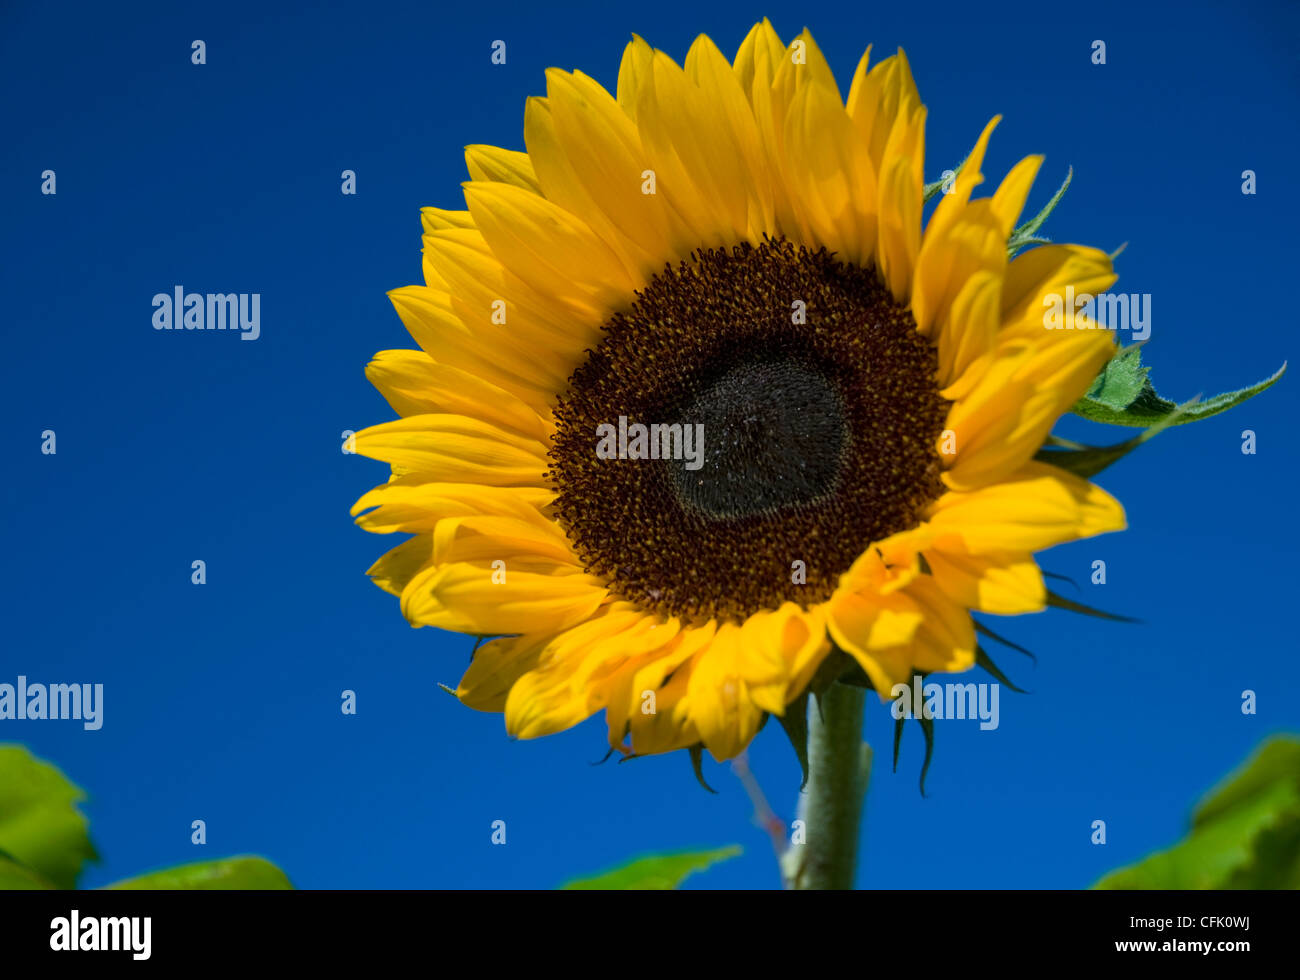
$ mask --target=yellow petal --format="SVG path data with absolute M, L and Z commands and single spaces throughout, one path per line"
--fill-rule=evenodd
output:
M 1106 292 L 1116 280 L 1111 259 L 1101 250 L 1075 245 L 1060 245 L 1052 244 L 1035 248 L 1020 254 L 1007 267 L 1002 297 L 1004 336 L 1016 336 L 1032 339 L 1041 335 L 1047 310 L 1044 298 L 1060 297 L 1063 305 L 1067 287 L 1072 287 L 1076 297 L 1085 295 L 1094 296 Z
M 1101 488 L 1053 466 L 1031 462 L 1002 482 L 973 491 L 945 493 L 931 508 L 929 522 L 936 546 L 946 550 L 965 550 L 976 555 L 1010 551 L 1030 553 L 1064 542 L 1125 528 L 1123 507 Z
M 503 582 L 489 561 L 456 563 L 426 568 L 412 578 L 402 593 L 402 613 L 413 626 L 427 625 L 464 633 L 483 635 L 520 634 L 530 632 L 561 631 L 591 617 L 608 595 L 598 579 L 554 566 L 551 573 L 532 570 L 528 557 L 502 553 L 506 574 Z
M 763 711 L 752 699 L 746 685 L 746 651 L 741 643 L 741 628 L 728 622 L 719 628 L 710 646 L 693 659 L 687 691 L 690 716 L 703 742 L 715 760 L 723 761 L 739 754 L 751 741 L 761 722 Z
M 974 665 L 976 640 L 973 622 L 966 608 L 950 600 L 930 577 L 923 575 L 908 586 L 907 595 L 922 609 L 923 619 L 909 648 L 913 670 L 924 673 L 965 671 Z
M 778 88 L 790 87 L 790 94 L 806 85 L 816 85 L 826 90 L 842 105 L 843 101 L 833 71 L 809 31 L 805 29 L 791 42 L 780 62 L 773 83 Z
M 391 594 L 399 596 L 416 574 L 429 563 L 431 552 L 431 538 L 427 535 L 419 535 L 390 550 L 373 564 L 366 573 L 377 586 Z
M 877 253 L 881 274 L 896 300 L 904 302 L 910 298 L 912 283 L 921 242 L 920 224 L 924 190 L 921 167 L 924 157 L 924 125 L 926 114 L 924 107 L 916 105 L 905 121 L 901 119 L 895 128 L 885 155 L 879 193 L 879 238 Z
M 716 130 L 720 119 L 716 107 L 706 107 L 698 89 L 665 53 L 656 51 L 651 62 L 648 83 L 639 90 L 636 117 L 640 140 L 656 182 L 656 196 L 667 201 L 681 228 L 674 232 L 675 246 L 671 257 L 684 257 L 694 247 L 724 247 L 747 235 L 747 200 L 744 186 L 743 161 Z
M 573 213 L 583 215 L 598 234 L 622 257 L 629 271 L 643 282 L 661 269 L 665 260 L 680 253 L 680 223 L 665 195 L 643 193 L 644 173 L 651 165 L 633 120 L 600 85 L 579 72 L 571 75 L 554 69 L 547 71 L 548 99 L 529 99 L 525 116 L 525 142 L 547 197 Z
M 980 171 L 989 138 L 1002 117 L 996 115 L 986 126 L 948 193 L 943 194 L 926 228 L 917 261 L 912 290 L 912 308 L 920 333 L 929 335 L 944 296 L 948 293 L 949 267 L 952 256 L 947 234 L 965 211 L 973 188 L 984 180 Z
M 640 755 L 669 752 L 699 744 L 701 737 L 691 717 L 688 693 L 695 665 L 700 661 L 701 651 L 711 644 L 713 624 L 709 623 L 705 629 L 692 631 L 700 635 L 690 640 L 690 655 L 673 670 L 667 681 L 654 691 L 654 700 L 642 702 L 655 710 L 635 710 L 628 719 L 632 752 Z M 616 734 L 611 732 L 611 744 L 617 744 Z
M 546 449 L 542 443 L 466 416 L 445 414 L 427 414 L 403 418 L 364 429 L 355 436 L 356 451 L 362 455 L 419 472 L 430 473 L 443 482 L 475 482 L 495 486 L 542 486 L 547 468 Z
M 911 674 L 912 664 L 908 649 L 925 616 L 917 603 L 901 591 L 886 596 L 840 590 L 827 605 L 827 628 L 836 645 L 856 660 L 883 698 L 895 683 L 904 683 Z
M 473 231 L 474 225 L 472 215 L 467 211 L 460 211 L 431 207 L 421 208 L 421 218 L 424 234 L 448 230 Z
M 774 235 L 776 231 L 770 175 L 767 170 L 765 156 L 759 143 L 758 129 L 748 102 L 746 93 L 727 60 L 707 36 L 700 35 L 689 50 L 685 64 L 686 75 L 698 89 L 698 103 L 708 114 L 703 122 L 712 148 L 725 151 L 725 157 L 735 157 L 734 176 L 744 197 L 745 213 L 739 229 L 741 237 L 757 243 L 764 234 Z
M 882 172 L 889 157 L 888 143 L 899 138 L 900 123 L 905 128 L 913 125 L 913 115 L 922 103 L 905 54 L 900 47 L 896 55 L 884 59 L 868 71 L 869 47 L 860 60 L 852 82 L 846 106 L 855 126 L 862 135 L 873 163 Z M 910 137 L 903 142 L 911 143 Z M 917 168 L 921 161 L 918 155 Z
M 846 260 L 859 262 L 870 256 L 875 247 L 877 195 L 875 175 L 870 160 L 860 153 L 857 138 L 838 96 L 825 86 L 811 84 L 802 86 L 793 97 L 786 116 L 782 143 L 784 180 L 791 189 L 804 238 L 840 254 Z
M 520 398 L 536 412 L 549 414 L 549 407 L 556 384 L 564 383 L 557 373 L 552 376 L 545 359 L 530 359 L 526 332 L 517 350 L 500 344 L 492 348 L 481 339 L 479 333 L 469 328 L 451 308 L 451 298 L 444 292 L 421 286 L 409 286 L 390 291 L 388 295 L 407 330 L 422 349 L 436 357 L 439 362 L 454 366 Z
M 1032 184 L 1043 161 L 1042 155 L 1033 155 L 1022 159 L 1007 175 L 992 198 L 992 210 L 997 217 L 1003 230 L 1003 238 L 1009 238 L 1019 219 Z
M 575 676 L 591 657 L 599 658 L 604 641 L 622 637 L 642 628 L 646 617 L 626 604 L 611 607 L 553 638 L 540 654 L 536 668 L 518 679 L 508 693 L 505 710 L 507 731 L 513 736 L 528 739 L 561 731 L 586 719 L 600 707 L 592 697 L 592 690 Z
M 1001 323 L 1000 315 L 1002 280 L 996 271 L 980 269 L 972 273 L 954 299 L 945 316 L 938 338 L 939 371 L 938 380 L 942 387 L 961 378 L 976 360 L 988 354 L 996 344 Z
M 553 522 L 537 519 L 530 515 L 523 518 L 501 516 L 494 514 L 469 514 L 441 519 L 432 532 L 432 560 L 436 563 L 481 562 L 508 579 L 512 560 L 518 565 L 531 568 L 546 568 L 552 565 L 567 565 L 579 572 L 580 566 L 563 531 Z
M 535 634 L 496 639 L 478 647 L 468 668 L 456 690 L 457 697 L 470 708 L 485 712 L 500 712 L 504 710 L 508 693 L 514 684 L 525 674 L 533 670 L 543 649 L 552 638 L 551 634 Z
M 553 500 L 554 493 L 547 488 L 497 487 L 466 483 L 422 482 L 419 476 L 409 476 L 391 481 L 364 494 L 352 507 L 353 516 L 370 511 L 357 518 L 358 525 L 371 532 L 388 533 L 400 531 L 414 533 L 431 533 L 445 518 L 481 515 L 507 516 L 541 525 L 552 523 L 541 511 Z
M 553 427 L 549 420 L 545 421 L 521 399 L 507 391 L 471 373 L 446 364 L 437 364 L 424 351 L 390 350 L 377 353 L 366 369 L 366 376 L 400 416 L 435 413 L 469 415 L 542 442 L 551 438 Z
M 762 22 L 752 28 L 742 43 L 734 60 L 734 70 L 743 90 L 752 102 L 755 89 L 769 90 L 775 77 L 776 70 L 786 50 L 785 45 L 780 39 L 768 19 L 764 18 Z
M 990 200 L 986 199 L 971 203 L 939 230 L 927 233 L 914 277 L 912 307 L 917 316 L 918 330 L 935 339 L 942 351 L 946 344 L 960 345 L 962 341 L 957 334 L 965 324 L 955 320 L 953 308 L 957 298 L 975 275 L 985 274 L 996 279 L 999 291 L 1006 266 L 1006 240 Z
M 464 186 L 466 200 L 477 225 L 499 260 L 515 275 L 537 291 L 579 309 L 587 308 L 606 314 L 622 304 L 635 286 L 617 257 L 582 220 L 536 194 L 508 184 L 468 182 Z
M 1101 328 L 1064 331 L 1042 331 L 1034 341 L 1017 342 L 1014 348 L 998 354 L 986 369 L 980 361 L 967 370 L 984 369 L 972 384 L 960 378 L 958 384 L 969 389 L 951 408 L 945 428 L 955 435 L 955 453 L 945 457 L 951 467 L 942 475 L 946 485 L 955 490 L 968 490 L 1001 480 L 1027 463 L 1044 442 L 1056 420 L 1082 396 L 1115 349 L 1110 332 Z
M 540 194 L 541 189 L 528 154 L 483 144 L 476 144 L 465 147 L 467 169 L 474 180 L 507 183 Z
M 641 92 L 644 87 L 653 85 L 652 72 L 654 49 L 639 36 L 634 34 L 633 40 L 626 45 L 620 64 L 616 88 L 616 101 L 625 114 L 635 122 L 637 105 L 641 97 Z
M 1000 615 L 1014 615 L 1040 611 L 1045 608 L 1046 591 L 1041 572 L 1032 557 L 1026 553 L 1009 551 L 975 555 L 962 550 L 945 550 L 934 548 L 924 553 L 935 584 L 953 601 L 967 608 Z

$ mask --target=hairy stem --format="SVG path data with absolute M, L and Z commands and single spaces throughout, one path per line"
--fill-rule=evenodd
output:
M 809 778 L 800 798 L 798 816 L 803 823 L 804 843 L 789 847 L 783 864 L 788 887 L 800 890 L 852 889 L 855 879 L 860 824 L 873 756 L 870 747 L 861 738 L 865 691 L 857 687 L 835 683 L 819 697 L 810 698 L 808 730 Z

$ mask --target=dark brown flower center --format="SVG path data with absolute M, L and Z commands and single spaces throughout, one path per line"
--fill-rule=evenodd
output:
M 604 338 L 574 375 L 554 411 L 557 427 L 549 476 L 557 492 L 557 513 L 586 569 L 605 577 L 616 594 L 667 615 L 738 620 L 789 600 L 805 607 L 828 598 L 842 574 L 872 542 L 916 525 L 924 508 L 942 492 L 937 443 L 949 405 L 937 392 L 935 351 L 870 270 L 837 262 L 830 254 L 777 241 L 699 253 L 654 277 L 626 311 L 609 320 Z

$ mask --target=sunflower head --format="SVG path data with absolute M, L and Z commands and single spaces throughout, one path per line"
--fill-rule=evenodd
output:
M 1009 260 L 1007 246 L 1042 158 L 1021 160 L 988 198 L 973 198 L 994 118 L 922 227 L 925 111 L 903 52 L 871 66 L 863 55 L 846 98 L 808 32 L 786 46 L 766 21 L 752 29 L 731 63 L 702 35 L 681 66 L 637 37 L 625 49 L 614 96 L 581 72 L 547 71 L 547 95 L 527 101 L 523 152 L 469 146 L 463 210 L 424 210 L 424 282 L 389 294 L 420 350 L 380 352 L 366 372 L 401 418 L 357 433 L 356 451 L 391 464 L 393 476 L 354 505 L 364 529 L 412 535 L 369 569 L 375 583 L 399 596 L 407 620 L 485 638 L 455 693 L 472 708 L 504 712 L 509 733 L 524 738 L 560 731 L 604 709 L 611 745 L 638 755 L 703 745 L 719 760 L 740 753 L 769 713 L 779 715 L 843 659 L 885 698 L 915 673 L 968 670 L 977 659 L 972 611 L 1014 615 L 1044 609 L 1047 596 L 1034 551 L 1124 526 L 1123 509 L 1098 487 L 1034 459 L 1056 419 L 1083 394 L 1114 350 L 1110 334 L 1076 315 L 1065 330 L 1044 330 L 1044 297 L 1105 290 L 1114 280 L 1109 257 L 1095 248 L 1047 244 Z

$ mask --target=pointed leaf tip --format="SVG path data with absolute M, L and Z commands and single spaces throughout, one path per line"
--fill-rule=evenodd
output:
M 718 795 L 716 791 L 705 780 L 702 772 L 703 750 L 702 745 L 696 744 L 688 749 L 695 777 L 701 786 L 711 794 Z
M 807 719 L 809 695 L 806 690 L 801 696 L 787 706 L 785 713 L 779 719 L 799 762 L 801 769 L 801 792 L 806 786 L 809 778 L 808 741 L 808 726 Z

